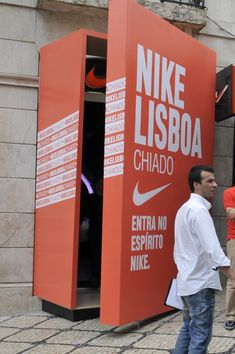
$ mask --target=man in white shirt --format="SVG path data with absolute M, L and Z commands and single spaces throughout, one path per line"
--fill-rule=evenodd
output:
M 217 185 L 215 179 L 212 167 L 208 166 L 195 166 L 190 169 L 188 179 L 189 185 L 192 192 L 188 201 L 181 206 L 177 213 L 175 221 L 175 235 L 174 258 L 178 271 L 177 279 L 178 293 L 181 297 L 184 305 L 183 316 L 183 323 L 175 347 L 174 354 L 206 354 L 209 343 L 211 341 L 215 299 L 215 289 L 222 290 L 218 272 L 218 268 L 230 279 L 232 288 L 235 288 L 235 275 L 230 269 L 230 261 L 225 255 L 219 243 L 211 216 L 209 212 L 211 205 L 209 201 L 213 196 L 215 189 Z

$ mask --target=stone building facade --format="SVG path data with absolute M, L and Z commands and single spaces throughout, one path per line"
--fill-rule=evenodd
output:
M 85 28 L 107 33 L 108 4 L 106 0 L 0 0 L 0 165 L 0 311 L 1 315 L 32 310 L 41 308 L 40 300 L 32 296 L 34 236 L 35 165 L 36 161 L 36 141 L 39 73 L 39 53 L 40 47 L 52 41 L 80 28 Z M 217 54 L 217 67 L 218 71 L 234 62 L 235 54 L 235 5 L 234 0 L 206 0 L 204 9 L 157 0 L 139 0 L 138 2 L 161 16 L 209 47 L 215 50 Z M 225 217 L 221 203 L 222 193 L 225 188 L 233 184 L 234 118 L 215 124 L 215 137 L 214 162 L 217 181 L 219 185 L 214 202 L 213 212 L 217 231 L 223 245 L 225 245 L 225 237 L 226 230 Z

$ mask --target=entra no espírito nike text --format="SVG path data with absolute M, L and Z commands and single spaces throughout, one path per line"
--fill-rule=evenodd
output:
M 130 270 L 133 271 L 147 270 L 150 269 L 149 258 L 149 254 L 136 253 L 138 252 L 154 250 L 162 250 L 164 238 L 163 233 L 167 228 L 167 216 L 158 216 L 132 215 L 132 223 L 131 227 L 132 231 L 131 238 L 131 250 L 134 254 L 131 255 L 130 264 Z M 161 231 L 161 233 L 156 233 L 156 231 Z M 138 234 L 135 233 L 138 232 Z

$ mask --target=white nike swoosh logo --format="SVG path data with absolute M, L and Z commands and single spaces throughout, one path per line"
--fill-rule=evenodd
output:
M 140 182 L 137 182 L 133 193 L 133 201 L 136 206 L 139 206 L 145 203 L 162 191 L 164 189 L 168 187 L 171 183 L 167 184 L 152 190 L 144 193 L 140 193 L 138 189 L 138 183 Z

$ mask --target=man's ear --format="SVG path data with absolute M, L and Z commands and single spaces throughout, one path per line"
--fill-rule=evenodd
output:
M 195 181 L 193 182 L 194 190 L 195 191 L 197 191 L 199 183 Z

